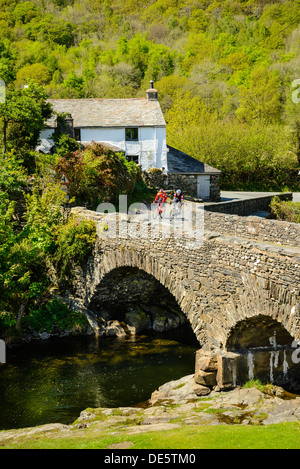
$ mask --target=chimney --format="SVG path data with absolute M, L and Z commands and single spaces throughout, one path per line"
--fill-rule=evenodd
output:
M 74 138 L 74 125 L 72 115 L 68 113 L 65 113 L 67 114 L 57 116 L 57 129 L 59 133 L 65 134 L 72 138 Z
M 149 88 L 146 92 L 148 101 L 149 100 L 158 100 L 158 92 L 154 87 L 154 83 L 151 79 L 150 84 L 150 90 Z

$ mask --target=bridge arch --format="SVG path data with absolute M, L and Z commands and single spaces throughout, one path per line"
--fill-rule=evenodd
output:
M 228 336 L 226 344 L 226 349 L 229 351 L 238 351 L 242 350 L 270 348 L 275 347 L 281 348 L 286 347 L 291 347 L 292 343 L 294 339 L 281 323 L 273 319 L 269 316 L 259 314 L 250 318 L 239 321 L 231 330 Z
M 139 268 L 130 266 L 123 266 L 112 269 L 109 273 L 104 275 L 100 282 L 96 287 L 94 293 L 88 306 L 89 310 L 93 311 L 102 322 L 102 331 L 105 332 L 105 325 L 103 325 L 103 320 L 107 322 L 115 321 L 125 326 L 125 330 L 130 333 L 138 333 L 150 330 L 158 332 L 166 332 L 179 328 L 183 329 L 189 338 L 196 342 L 196 337 L 186 316 L 182 311 L 176 300 L 169 290 L 165 287 L 152 275 L 147 273 Z M 183 330 L 181 334 L 183 337 Z
M 85 273 L 85 283 L 81 282 L 85 289 L 81 294 L 84 299 L 85 306 L 91 311 L 96 312 L 99 308 L 100 300 L 97 305 L 97 297 L 103 296 L 103 288 L 111 281 L 111 291 L 113 291 L 114 280 L 120 273 L 120 276 L 128 274 L 139 275 L 142 280 L 147 276 L 155 281 L 161 288 L 160 292 L 168 292 L 169 296 L 169 309 L 176 310 L 177 318 L 174 323 L 180 325 L 188 323 L 192 329 L 192 313 L 194 301 L 193 291 L 186 286 L 182 272 L 175 269 L 171 269 L 153 255 L 138 252 L 134 249 L 130 250 L 124 249 L 121 245 L 118 250 L 106 249 L 104 253 L 99 250 L 93 263 L 89 265 Z
M 259 314 L 247 319 L 242 320 L 235 325 L 231 330 L 226 343 L 226 351 L 234 353 L 230 356 L 235 360 L 232 370 L 234 369 L 235 379 L 238 384 L 242 384 L 251 379 L 258 379 L 264 383 L 273 383 L 294 391 L 299 392 L 300 388 L 300 375 L 298 353 L 294 339 L 281 322 L 265 315 Z

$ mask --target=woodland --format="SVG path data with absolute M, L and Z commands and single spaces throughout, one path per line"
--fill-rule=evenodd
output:
M 226 0 L 222 1 L 202 0 L 159 0 L 155 1 L 109 0 L 34 0 L 28 1 L 0 0 L 0 77 L 7 85 L 19 89 L 32 80 L 43 89 L 49 98 L 120 98 L 144 96 L 150 80 L 154 80 L 167 124 L 167 143 L 223 171 L 221 188 L 252 190 L 279 190 L 299 188 L 300 132 L 299 104 L 300 54 L 300 0 Z

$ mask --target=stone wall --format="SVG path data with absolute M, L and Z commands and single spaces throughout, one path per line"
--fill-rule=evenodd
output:
M 252 214 L 258 211 L 270 211 L 270 203 L 274 195 L 266 195 L 268 196 L 253 197 L 245 199 L 232 200 L 215 203 L 207 204 L 205 206 L 205 210 L 213 212 L 225 213 L 230 214 L 235 214 L 241 216 L 247 216 Z M 293 194 L 289 192 L 285 193 L 277 193 L 276 195 L 282 200 L 292 200 Z
M 274 383 L 290 391 L 299 393 L 300 389 L 300 373 L 299 366 L 293 358 L 296 349 L 292 347 L 271 347 L 265 348 L 257 347 L 256 349 L 242 350 L 239 352 L 233 352 L 224 350 L 206 351 L 200 349 L 196 354 L 194 382 L 194 386 L 195 392 L 199 395 L 206 395 L 212 390 L 225 390 L 232 389 L 254 379 L 260 380 L 263 384 Z
M 153 168 L 152 170 L 144 171 L 142 175 L 143 179 L 148 186 L 158 188 L 162 187 L 167 190 L 175 191 L 178 189 L 182 189 L 185 195 L 192 197 L 197 198 L 197 174 L 174 174 L 176 173 L 166 175 L 160 169 Z M 220 175 L 210 175 L 210 200 L 213 202 L 220 202 L 220 190 L 219 183 Z
M 213 202 L 220 202 L 221 198 L 220 189 L 220 176 L 218 175 L 211 175 L 210 178 L 210 200 Z
M 215 212 L 205 211 L 204 222 L 206 231 L 217 232 L 243 238 L 262 241 L 263 242 L 299 247 L 300 243 L 300 224 L 281 221 L 271 219 L 267 219 L 255 216 L 241 217 L 237 215 L 233 215 Z
M 142 178 L 148 187 L 159 189 L 162 187 L 166 190 L 166 185 L 167 175 L 163 173 L 163 171 L 157 168 L 153 168 L 147 171 L 142 171 Z
M 176 174 L 168 174 L 167 183 L 166 181 L 167 188 L 173 190 L 182 189 L 185 195 L 187 195 L 193 197 L 197 197 L 197 175 L 191 174 L 192 175 Z

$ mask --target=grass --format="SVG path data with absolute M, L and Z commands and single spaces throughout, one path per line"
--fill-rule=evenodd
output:
M 264 392 L 269 384 L 264 384 L 258 379 L 254 379 L 247 381 L 243 386 L 243 388 L 250 388 L 255 387 L 262 392 Z
M 130 442 L 130 450 L 139 449 L 300 449 L 300 424 L 296 421 L 287 423 L 262 426 L 250 425 L 246 426 L 240 425 L 193 426 L 187 425 L 180 428 L 166 431 L 149 432 L 137 434 L 122 432 L 112 435 L 104 432 L 96 433 L 88 428 L 79 436 L 59 437 L 50 435 L 8 444 L 3 448 L 10 449 L 105 449 L 117 443 Z

